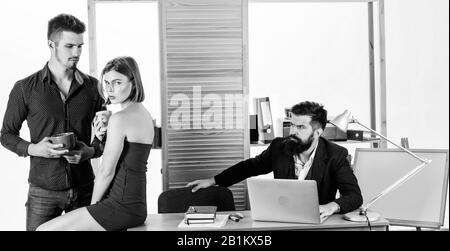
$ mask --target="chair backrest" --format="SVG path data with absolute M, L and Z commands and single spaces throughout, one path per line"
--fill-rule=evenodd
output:
M 213 186 L 205 189 L 200 189 L 193 193 L 191 187 L 182 188 L 170 189 L 166 191 L 162 192 L 158 198 L 158 213 L 179 213 L 186 212 L 189 206 L 217 206 L 217 211 L 234 211 L 235 209 L 234 201 L 232 192 L 226 187 Z

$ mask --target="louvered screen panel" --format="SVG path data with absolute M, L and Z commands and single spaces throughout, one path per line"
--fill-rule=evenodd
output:
M 163 130 L 164 172 L 164 189 L 183 187 L 187 182 L 197 179 L 208 178 L 245 159 L 245 140 L 247 127 L 247 118 L 244 72 L 243 19 L 242 0 L 168 0 L 162 2 L 161 9 L 162 13 L 163 61 L 164 72 L 162 89 L 166 102 L 163 106 L 163 121 L 167 127 Z M 246 206 L 246 184 L 242 182 L 231 187 L 237 209 L 242 211 Z

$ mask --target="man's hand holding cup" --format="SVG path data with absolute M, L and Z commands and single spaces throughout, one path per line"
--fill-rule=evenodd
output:
M 59 158 L 64 154 L 65 154 L 70 150 L 66 149 L 61 149 L 64 145 L 61 143 L 53 143 L 50 138 L 51 137 L 45 137 L 38 143 L 34 144 L 30 144 L 28 148 L 28 154 L 32 156 L 47 158 Z
M 70 151 L 62 156 L 71 164 L 78 164 L 91 158 L 95 155 L 95 150 L 93 147 L 87 146 L 84 142 L 80 141 L 77 141 L 76 144 L 75 149 Z

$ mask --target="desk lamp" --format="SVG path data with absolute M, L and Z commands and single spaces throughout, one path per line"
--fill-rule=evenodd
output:
M 359 222 L 364 221 L 376 221 L 380 218 L 380 214 L 372 212 L 367 211 L 369 207 L 382 197 L 395 189 L 401 185 L 420 171 L 427 165 L 432 162 L 430 160 L 421 158 L 407 149 L 395 143 L 388 139 L 384 136 L 368 127 L 362 124 L 352 116 L 350 118 L 350 113 L 347 109 L 343 113 L 337 116 L 329 122 L 344 132 L 347 132 L 348 124 L 355 123 L 363 127 L 373 133 L 377 135 L 394 145 L 398 148 L 412 156 L 422 163 L 416 167 L 384 190 L 365 204 L 361 206 L 358 210 L 345 214 L 344 217 L 346 220 Z

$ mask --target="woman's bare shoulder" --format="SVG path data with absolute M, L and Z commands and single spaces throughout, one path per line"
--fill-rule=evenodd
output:
M 126 121 L 126 134 L 129 141 L 143 143 L 152 143 L 154 135 L 154 128 L 153 119 L 149 112 L 143 107 L 145 109 L 139 109 L 131 110 L 123 114 L 121 119 Z
M 117 113 L 112 114 L 109 119 L 108 122 L 108 128 L 110 127 L 115 128 L 120 127 L 124 120 L 124 115 L 119 112 L 115 112 Z

